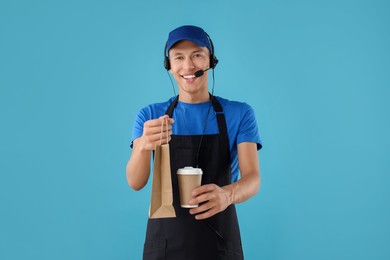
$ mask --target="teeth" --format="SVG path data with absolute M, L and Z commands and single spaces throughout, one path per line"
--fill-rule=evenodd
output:
M 183 75 L 182 77 L 186 79 L 195 78 L 195 75 Z

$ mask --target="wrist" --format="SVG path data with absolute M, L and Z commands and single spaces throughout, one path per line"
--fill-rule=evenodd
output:
M 229 206 L 236 203 L 236 195 L 237 183 L 234 183 L 224 187 L 227 192 L 227 200 L 228 206 Z
M 146 141 L 148 140 L 145 140 L 145 137 L 141 136 L 138 148 L 138 151 L 141 153 L 147 153 L 154 149 L 154 147 L 150 147 L 152 146 Z

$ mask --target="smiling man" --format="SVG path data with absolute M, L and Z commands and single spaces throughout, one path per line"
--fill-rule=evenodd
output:
M 258 192 L 260 185 L 260 170 L 257 152 L 262 146 L 253 109 L 248 104 L 217 97 L 209 93 L 208 82 L 209 70 L 214 69 L 218 62 L 211 39 L 203 29 L 195 26 L 181 26 L 170 32 L 165 48 L 164 66 L 174 77 L 178 85 L 179 95 L 161 103 L 152 104 L 140 110 L 136 118 L 133 131 L 132 145 L 133 151 L 126 168 L 127 182 L 133 189 L 140 190 L 146 185 L 150 174 L 150 162 L 153 149 L 161 141 L 170 143 L 171 172 L 173 192 L 173 203 L 176 213 L 176 218 L 156 219 L 149 219 L 144 249 L 144 259 L 192 260 L 243 259 L 240 233 L 234 204 L 246 201 Z M 193 198 L 188 202 L 199 207 L 189 209 L 180 207 L 176 171 L 186 166 L 200 167 L 203 172 L 202 185 L 192 191 Z M 162 123 L 166 118 L 169 123 L 161 132 Z

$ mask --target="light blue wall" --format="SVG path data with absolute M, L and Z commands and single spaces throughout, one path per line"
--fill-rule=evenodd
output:
M 390 105 L 390 5 L 388 1 L 244 1 L 99 1 L 86 0 L 70 1 L 16 1 L 0 2 L 0 259 L 95 259 L 141 259 L 150 192 L 150 186 L 138 193 L 128 188 L 125 177 L 125 166 L 131 152 L 129 146 L 134 115 L 145 104 L 167 100 L 172 94 L 171 84 L 162 65 L 163 47 L 169 30 L 183 24 L 194 24 L 205 28 L 212 37 L 220 63 L 216 69 L 216 95 L 250 103 L 255 110 L 264 145 L 259 153 L 262 175 L 261 192 L 248 202 L 238 205 L 238 210 L 246 259 L 288 260 L 337 259 L 390 259 L 390 193 L 389 189 Z

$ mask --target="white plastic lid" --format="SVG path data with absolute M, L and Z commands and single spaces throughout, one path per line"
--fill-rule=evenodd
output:
M 203 174 L 202 170 L 199 168 L 194 168 L 190 166 L 189 166 L 182 168 L 178 169 L 177 174 L 186 175 Z

